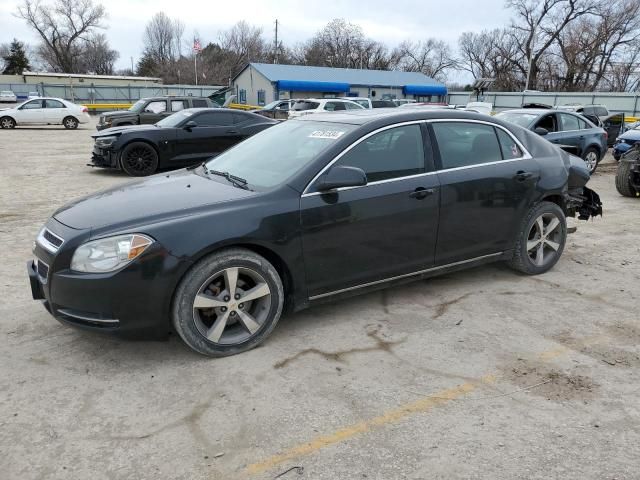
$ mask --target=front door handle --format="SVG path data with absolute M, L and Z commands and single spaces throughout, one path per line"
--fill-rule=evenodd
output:
M 532 172 L 518 171 L 514 177 L 516 180 L 522 182 L 528 179 L 533 177 L 534 175 Z
M 423 187 L 419 187 L 409 194 L 409 197 L 418 199 L 419 200 L 423 199 L 433 194 L 434 193 L 434 189 L 433 188 L 427 189 Z

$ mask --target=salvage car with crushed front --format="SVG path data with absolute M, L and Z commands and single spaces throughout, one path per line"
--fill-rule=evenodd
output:
M 310 114 L 268 128 L 205 163 L 190 168 L 137 181 L 82 198 L 57 210 L 40 231 L 27 269 L 33 294 L 59 322 L 91 330 L 124 334 L 165 335 L 173 328 L 190 348 L 205 355 L 222 356 L 243 352 L 261 343 L 273 331 L 283 311 L 297 311 L 321 302 L 496 261 L 505 262 L 518 272 L 531 275 L 545 273 L 557 263 L 565 248 L 568 231 L 566 217 L 586 219 L 603 212 L 598 195 L 585 186 L 591 177 L 583 161 L 564 152 L 527 129 L 480 114 L 452 110 L 376 109 L 345 113 Z

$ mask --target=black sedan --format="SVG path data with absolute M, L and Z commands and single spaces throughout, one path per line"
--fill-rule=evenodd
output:
M 219 154 L 248 137 L 277 123 L 262 116 L 237 110 L 214 108 L 192 108 L 177 112 L 153 125 L 140 125 L 109 128 L 92 135 L 95 141 L 91 166 L 121 169 L 131 176 L 145 176 L 150 175 L 161 169 L 175 169 L 200 163 Z
M 494 261 L 504 261 L 520 273 L 542 274 L 554 266 L 564 250 L 567 233 L 566 216 L 585 218 L 602 212 L 598 196 L 584 186 L 590 177 L 583 163 L 523 128 L 483 115 L 452 110 L 390 109 L 304 116 L 269 128 L 202 165 L 138 181 L 90 196 L 59 209 L 46 223 L 37 238 L 34 252 L 36 259 L 27 265 L 33 294 L 62 323 L 93 330 L 126 333 L 167 333 L 172 326 L 191 348 L 205 355 L 220 356 L 242 352 L 261 343 L 273 330 L 284 309 L 294 312 L 316 303 Z

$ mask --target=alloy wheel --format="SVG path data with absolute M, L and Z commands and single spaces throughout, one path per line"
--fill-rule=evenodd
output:
M 201 335 L 211 342 L 223 345 L 231 345 L 245 342 L 256 334 L 267 320 L 271 305 L 271 290 L 268 284 L 261 274 L 249 268 L 243 267 L 230 267 L 209 277 L 199 289 L 193 303 L 193 316 L 196 327 Z
M 145 172 L 150 169 L 155 169 L 155 157 L 152 151 L 147 147 L 135 147 L 128 151 L 124 160 L 126 163 L 128 168 L 137 172 Z
M 597 166 L 598 160 L 598 156 L 596 152 L 592 150 L 585 155 L 585 156 L 584 160 L 586 165 L 590 172 L 593 172 Z
M 78 122 L 73 118 L 69 117 L 64 120 L 64 126 L 68 129 L 73 129 L 77 128 L 78 124 Z
M 4 117 L 0 122 L 0 127 L 2 127 L 4 129 L 9 129 L 14 127 L 14 123 L 13 120 L 7 117 Z
M 551 213 L 544 213 L 537 217 L 530 229 L 527 241 L 527 254 L 530 261 L 539 268 L 551 262 L 555 261 L 562 242 L 562 231 L 561 222 L 555 214 Z

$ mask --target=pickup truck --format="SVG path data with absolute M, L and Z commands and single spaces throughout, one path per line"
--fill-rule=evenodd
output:
M 107 112 L 101 114 L 96 128 L 99 130 L 119 126 L 149 124 L 153 124 L 174 113 L 189 108 L 198 108 L 203 107 L 214 108 L 218 106 L 208 98 L 203 97 L 181 96 L 159 96 L 161 97 L 144 98 L 139 100 L 127 110 Z

